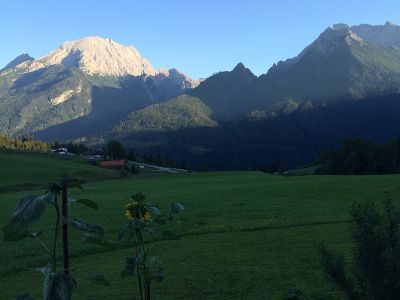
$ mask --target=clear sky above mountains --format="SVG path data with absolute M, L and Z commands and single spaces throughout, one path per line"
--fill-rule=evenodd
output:
M 236 0 L 205 0 L 199 1 L 177 0 L 160 0 L 146 1 L 124 0 L 107 1 L 103 0 L 70 0 L 66 1 L 42 0 L 1 0 L 0 5 L 0 31 L 1 35 L 0 62 L 0 69 L 18 55 L 25 52 L 36 58 L 43 56 L 66 40 L 73 40 L 92 35 L 110 38 L 122 44 L 135 46 L 144 57 L 148 58 L 154 67 L 177 68 L 194 78 L 206 77 L 217 71 L 232 69 L 238 62 L 242 62 L 256 74 L 265 73 L 273 63 L 296 55 L 311 42 L 327 27 L 335 23 L 346 23 L 352 25 L 363 23 L 376 25 L 391 21 L 400 25 L 400 0 L 390 0 L 369 1 L 361 0 L 337 0 L 333 1 L 317 0 L 252 0 L 246 1 Z

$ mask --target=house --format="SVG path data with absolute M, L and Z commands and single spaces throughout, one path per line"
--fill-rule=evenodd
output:
M 51 149 L 51 152 L 55 154 L 66 155 L 68 153 L 68 149 L 66 148 L 58 148 L 54 149 L 55 148 Z
M 125 165 L 126 161 L 124 160 L 111 160 L 107 161 L 102 161 L 100 162 L 100 166 L 104 168 L 115 169 L 122 169 Z

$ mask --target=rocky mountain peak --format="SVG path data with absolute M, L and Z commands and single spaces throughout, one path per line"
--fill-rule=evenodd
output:
M 200 81 L 193 80 L 176 69 L 154 69 L 148 60 L 142 57 L 135 47 L 131 46 L 125 46 L 114 41 L 108 38 L 103 38 L 96 36 L 90 36 L 77 40 L 71 41 L 67 41 L 47 55 L 36 60 L 30 59 L 25 59 L 22 64 L 19 60 L 19 68 L 25 72 L 30 72 L 54 65 L 62 65 L 68 68 L 74 67 L 78 68 L 88 75 L 113 76 L 123 76 L 127 75 L 140 76 L 152 76 L 156 80 L 162 80 L 167 78 L 178 86 L 182 85 L 184 89 L 196 87 Z
M 49 53 L 49 54 L 34 61 L 28 65 L 28 70 L 33 71 L 41 68 L 59 64 L 69 67 L 77 67 L 89 75 L 117 76 L 130 75 L 138 76 L 144 74 L 149 75 L 154 75 L 155 71 L 151 65 L 146 59 L 141 57 L 140 53 L 132 46 L 124 46 L 108 38 L 103 38 L 95 36 L 90 36 L 78 40 L 65 42 L 59 47 Z
M 0 72 L 2 72 L 8 69 L 14 68 L 19 65 L 25 62 L 33 61 L 35 59 L 28 54 L 26 53 L 24 53 L 18 56 L 9 63 L 2 69 L 0 69 Z
M 178 69 L 174 68 L 168 70 L 164 69 L 160 69 L 156 70 L 156 75 L 152 77 L 154 81 L 157 85 L 158 84 L 162 81 L 166 81 L 164 80 L 167 79 L 175 85 L 180 86 L 182 90 L 191 89 L 195 88 L 199 85 L 201 81 L 199 80 L 194 80 L 185 74 L 181 72 Z
M 237 64 L 233 70 L 234 71 L 242 71 L 246 69 L 246 68 L 242 62 L 241 62 Z
M 391 22 L 387 22 L 383 25 L 375 25 L 363 24 L 355 26 L 351 26 L 351 31 L 353 32 L 363 39 L 369 43 L 385 47 L 400 47 L 400 27 Z
M 252 73 L 250 69 L 246 68 L 242 62 L 238 63 L 232 71 L 233 74 L 238 74 L 246 78 L 248 78 L 251 80 L 257 77 Z
M 349 25 L 342 23 L 337 23 L 339 24 L 335 24 L 330 27 L 334 30 L 346 30 L 350 28 Z
M 352 27 L 351 27 L 346 24 L 341 23 L 339 24 L 335 24 L 329 27 L 323 32 L 320 35 L 313 43 L 308 46 L 298 55 L 297 59 L 298 59 L 305 55 L 310 53 L 314 54 L 318 53 L 324 55 L 328 55 L 333 52 L 334 52 L 339 48 L 347 45 L 351 45 L 354 43 L 358 44 L 365 45 L 366 43 L 362 38 L 352 31 Z

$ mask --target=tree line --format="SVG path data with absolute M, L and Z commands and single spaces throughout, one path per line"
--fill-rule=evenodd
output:
M 177 165 L 175 161 L 163 155 L 148 153 L 137 154 L 133 149 L 126 149 L 118 140 L 110 140 L 102 149 L 98 150 L 90 148 L 83 144 L 70 142 L 60 142 L 56 141 L 52 143 L 48 143 L 37 140 L 32 136 L 12 138 L 0 133 L 0 149 L 11 149 L 38 152 L 49 152 L 51 148 L 55 149 L 60 148 L 66 148 L 68 152 L 78 155 L 92 155 L 97 153 L 109 158 L 110 159 L 125 159 L 163 166 L 170 167 L 186 167 L 186 164 Z
M 187 166 L 185 162 L 179 165 L 173 160 L 167 157 L 160 154 L 146 153 L 144 152 L 140 154 L 136 153 L 133 149 L 126 149 L 119 141 L 115 140 L 109 140 L 104 148 L 104 154 L 111 159 L 124 159 L 162 166 L 166 167 L 187 168 Z
M 400 173 L 400 139 L 391 140 L 383 144 L 377 144 L 369 140 L 355 139 L 348 139 L 343 142 L 340 148 L 334 150 L 330 150 L 324 153 L 317 159 L 315 163 L 320 166 L 316 172 L 317 174 L 348 175 L 352 174 L 356 175 L 375 174 L 389 174 Z
M 33 137 L 27 136 L 29 137 L 20 137 L 12 138 L 8 137 L 5 135 L 0 133 L 0 148 L 5 149 L 15 149 L 29 151 L 44 152 L 48 152 L 50 148 L 50 144 L 37 140 L 36 141 Z

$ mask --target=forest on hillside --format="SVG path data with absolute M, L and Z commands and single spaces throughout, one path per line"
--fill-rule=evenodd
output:
M 370 140 L 354 139 L 349 139 L 344 141 L 340 148 L 325 152 L 315 163 L 322 166 L 315 172 L 318 174 L 345 175 L 387 174 L 400 173 L 400 139 L 395 139 L 383 144 L 376 144 Z
M 14 149 L 30 151 L 41 152 L 45 152 L 49 151 L 50 147 L 51 146 L 47 143 L 37 140 L 32 137 L 22 137 L 10 138 L 3 134 L 0 134 L 0 148 L 7 149 Z

